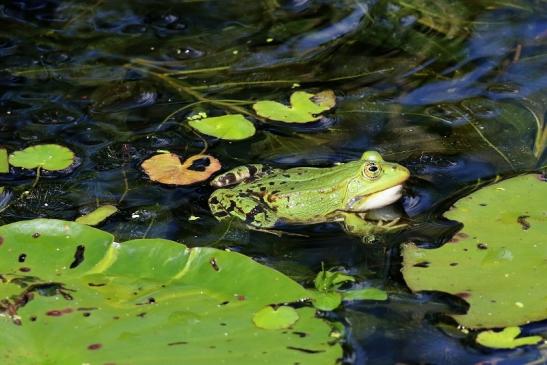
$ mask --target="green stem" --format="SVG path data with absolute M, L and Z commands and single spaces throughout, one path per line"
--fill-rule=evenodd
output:
M 543 128 L 537 131 L 536 138 L 534 145 L 534 156 L 539 159 L 543 155 L 547 141 L 547 128 Z
M 31 189 L 34 189 L 36 186 L 40 178 L 41 174 L 41 166 L 38 166 L 36 170 L 36 176 L 34 181 L 31 187 Z
M 456 108 L 452 108 L 452 110 L 459 114 L 462 118 L 463 118 L 473 127 L 476 132 L 483 140 L 486 144 L 487 144 L 503 158 L 511 168 L 514 172 L 516 170 L 515 169 L 513 165 L 506 155 L 493 144 L 482 132 L 478 126 L 463 113 L 461 113 L 461 111 Z
M 206 98 L 200 93 L 194 90 L 189 86 L 182 81 L 165 75 L 154 72 L 149 73 L 154 77 L 160 80 L 170 87 L 178 92 L 182 92 L 192 97 L 198 101 L 218 106 L 234 111 L 234 112 L 250 116 L 257 118 L 253 113 L 251 113 L 245 109 L 236 105 L 218 100 L 210 99 Z

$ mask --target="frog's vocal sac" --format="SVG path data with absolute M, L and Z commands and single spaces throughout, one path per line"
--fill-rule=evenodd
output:
M 403 184 L 410 176 L 408 169 L 401 165 L 384 161 L 377 151 L 367 151 L 357 160 L 327 168 L 301 167 L 286 169 L 278 169 L 256 164 L 240 166 L 218 176 L 210 184 L 218 189 L 209 197 L 209 206 L 214 216 L 219 220 L 235 216 L 250 226 L 264 230 L 272 229 L 290 225 L 299 225 L 332 222 L 341 222 L 348 233 L 363 235 L 391 229 L 396 222 L 381 225 L 366 220 L 366 212 L 389 205 L 401 198 L 402 194 Z

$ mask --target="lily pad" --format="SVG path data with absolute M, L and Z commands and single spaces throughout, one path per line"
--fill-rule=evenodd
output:
M 343 300 L 347 301 L 362 300 L 369 300 L 384 301 L 388 299 L 388 294 L 383 290 L 376 288 L 370 287 L 365 288 L 356 289 L 343 292 Z
M 451 316 L 461 325 L 471 328 L 486 328 L 515 326 L 547 318 L 547 307 L 544 302 L 547 297 L 547 231 L 547 206 L 544 201 L 547 194 L 547 184 L 537 174 L 528 174 L 505 180 L 485 187 L 458 201 L 444 216 L 449 219 L 457 220 L 463 223 L 463 229 L 440 248 L 432 249 L 419 248 L 413 244 L 407 244 L 404 248 L 403 276 L 406 282 L 413 291 L 440 291 L 456 295 L 468 302 L 470 306 L 466 314 Z
M 253 322 L 256 313 L 272 303 L 289 303 L 308 298 L 309 292 L 291 279 L 238 253 L 203 247 L 190 248 L 178 243 L 161 239 L 134 240 L 116 244 L 109 233 L 79 223 L 54 220 L 39 219 L 0 226 L 0 293 L 0 354 L 3 365 L 24 364 L 107 364 L 206 364 L 335 364 L 342 354 L 341 346 L 330 337 L 331 325 L 315 316 L 315 309 L 307 307 L 295 308 L 298 318 L 289 329 L 269 330 L 257 328 Z
M 272 306 L 267 306 L 261 310 L 256 313 L 253 318 L 253 321 L 257 327 L 267 329 L 284 329 L 289 327 L 293 325 L 299 318 L 298 312 L 294 308 L 287 306 L 281 306 L 277 308 L 273 308 Z
M 152 181 L 156 181 L 164 184 L 177 185 L 188 185 L 207 180 L 210 176 L 221 168 L 220 162 L 214 157 L 207 155 L 193 155 L 182 163 L 177 155 L 172 153 L 163 153 L 154 156 L 144 161 L 141 166 Z
M 9 163 L 16 167 L 21 167 L 27 169 L 33 169 L 40 168 L 51 171 L 57 171 L 65 169 L 69 167 L 74 163 L 75 155 L 71 150 L 63 146 L 55 144 L 44 144 L 29 147 L 19 151 L 13 152 L 9 157 Z
M 77 218 L 75 221 L 79 223 L 93 226 L 97 225 L 118 211 L 117 207 L 110 205 L 104 205 L 99 207 L 93 211 L 87 214 Z
M 520 335 L 521 331 L 519 327 L 508 327 L 500 331 L 484 331 L 478 334 L 476 338 L 477 343 L 483 346 L 498 349 L 512 349 L 520 346 L 537 344 L 544 339 L 540 336 L 531 336 L 516 338 Z
M 332 108 L 335 106 L 335 96 L 332 90 L 326 90 L 316 94 L 300 91 L 294 92 L 290 98 L 291 107 L 274 101 L 260 101 L 254 104 L 253 108 L 258 115 L 267 119 L 289 123 L 305 123 L 317 121 L 321 117 L 319 114 Z
M 9 171 L 9 166 L 7 150 L 3 148 L 0 148 L 0 173 L 8 173 Z
M 242 140 L 253 136 L 256 132 L 255 126 L 241 114 L 230 114 L 221 116 L 189 120 L 188 122 L 191 127 L 204 134 L 226 140 Z
M 314 307 L 320 310 L 325 311 L 333 311 L 341 305 L 342 301 L 342 294 L 336 291 L 332 291 L 326 292 L 317 291 L 313 298 L 313 303 Z

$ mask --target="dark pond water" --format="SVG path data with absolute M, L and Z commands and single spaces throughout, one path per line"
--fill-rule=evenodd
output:
M 443 243 L 459 226 L 440 217 L 445 209 L 480 183 L 529 171 L 539 171 L 546 166 L 544 117 L 547 106 L 547 1 L 503 0 L 454 1 L 450 0 L 284 0 L 240 1 L 162 0 L 106 1 L 0 0 L 0 144 L 11 152 L 37 143 L 60 143 L 76 151 L 80 165 L 69 174 L 45 175 L 32 190 L 33 175 L 20 171 L 0 177 L 3 186 L 1 224 L 40 216 L 71 220 L 103 203 L 115 204 L 122 210 L 101 226 L 122 241 L 142 237 L 163 237 L 195 246 L 207 245 L 239 251 L 280 270 L 308 286 L 321 265 L 337 267 L 393 294 L 389 302 L 352 304 L 336 312 L 337 317 L 352 326 L 347 338 L 347 363 L 396 364 L 541 364 L 546 355 L 534 347 L 512 351 L 487 351 L 476 348 L 469 339 L 452 328 L 443 314 L 462 310 L 462 303 L 440 295 L 412 295 L 401 280 L 399 244 L 409 240 L 432 245 Z M 297 83 L 304 90 L 333 89 L 337 97 L 337 106 L 322 122 L 297 126 L 255 121 L 258 131 L 254 137 L 238 143 L 206 138 L 207 152 L 222 161 L 224 170 L 245 163 L 263 163 L 278 166 L 324 166 L 359 158 L 363 151 L 373 149 L 411 169 L 412 176 L 400 206 L 411 223 L 410 228 L 368 246 L 332 225 L 308 226 L 299 231 L 309 237 L 272 235 L 219 224 L 211 215 L 206 202 L 212 190 L 207 183 L 175 188 L 150 182 L 140 168 L 141 162 L 159 150 L 169 150 L 187 158 L 205 148 L 204 140 L 184 126 L 187 117 L 198 112 L 219 115 L 262 99 L 286 101 Z M 547 333 L 546 325 L 525 326 L 526 333 Z

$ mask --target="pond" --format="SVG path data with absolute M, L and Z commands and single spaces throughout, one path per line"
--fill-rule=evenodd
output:
M 14 0 L 0 2 L 0 146 L 9 153 L 39 144 L 58 144 L 73 150 L 76 159 L 70 168 L 43 172 L 15 167 L 0 175 L 0 224 L 42 217 L 72 221 L 104 204 L 114 205 L 119 210 L 99 226 L 120 241 L 142 238 L 165 238 L 193 247 L 207 246 L 239 252 L 280 271 L 308 288 L 321 268 L 334 269 L 356 277 L 359 283 L 388 291 L 389 301 L 352 301 L 324 315 L 345 325 L 343 364 L 539 364 L 546 361 L 547 349 L 544 344 L 511 350 L 492 350 L 476 345 L 469 335 L 459 330 L 448 314 L 466 312 L 467 305 L 463 299 L 436 291 L 411 292 L 403 280 L 401 246 L 409 241 L 429 248 L 445 244 L 462 226 L 442 216 L 457 200 L 490 183 L 528 173 L 542 174 L 545 180 L 547 131 L 545 120 L 547 105 L 547 3 L 542 0 L 377 0 L 264 0 L 260 1 L 168 0 L 102 1 Z M 218 160 L 220 172 L 245 164 L 262 164 L 276 168 L 332 166 L 359 159 L 365 151 L 378 151 L 385 160 L 405 166 L 411 172 L 401 199 L 393 208 L 407 226 L 401 230 L 375 235 L 365 243 L 333 222 L 285 227 L 283 235 L 215 219 L 207 201 L 214 190 L 206 178 L 183 185 L 164 184 L 152 181 L 141 165 L 149 158 L 167 150 L 184 160 L 204 153 Z M 292 94 L 300 91 L 333 95 L 332 105 L 312 114 L 313 121 L 289 124 L 261 114 L 252 104 L 266 100 L 289 104 Z M 201 132 L 189 122 L 229 114 L 240 114 L 254 125 L 242 139 L 217 138 Z M 522 327 L 525 334 L 547 335 L 547 324 L 540 321 Z M 531 200 L 547 201 L 542 195 L 522 197 Z

